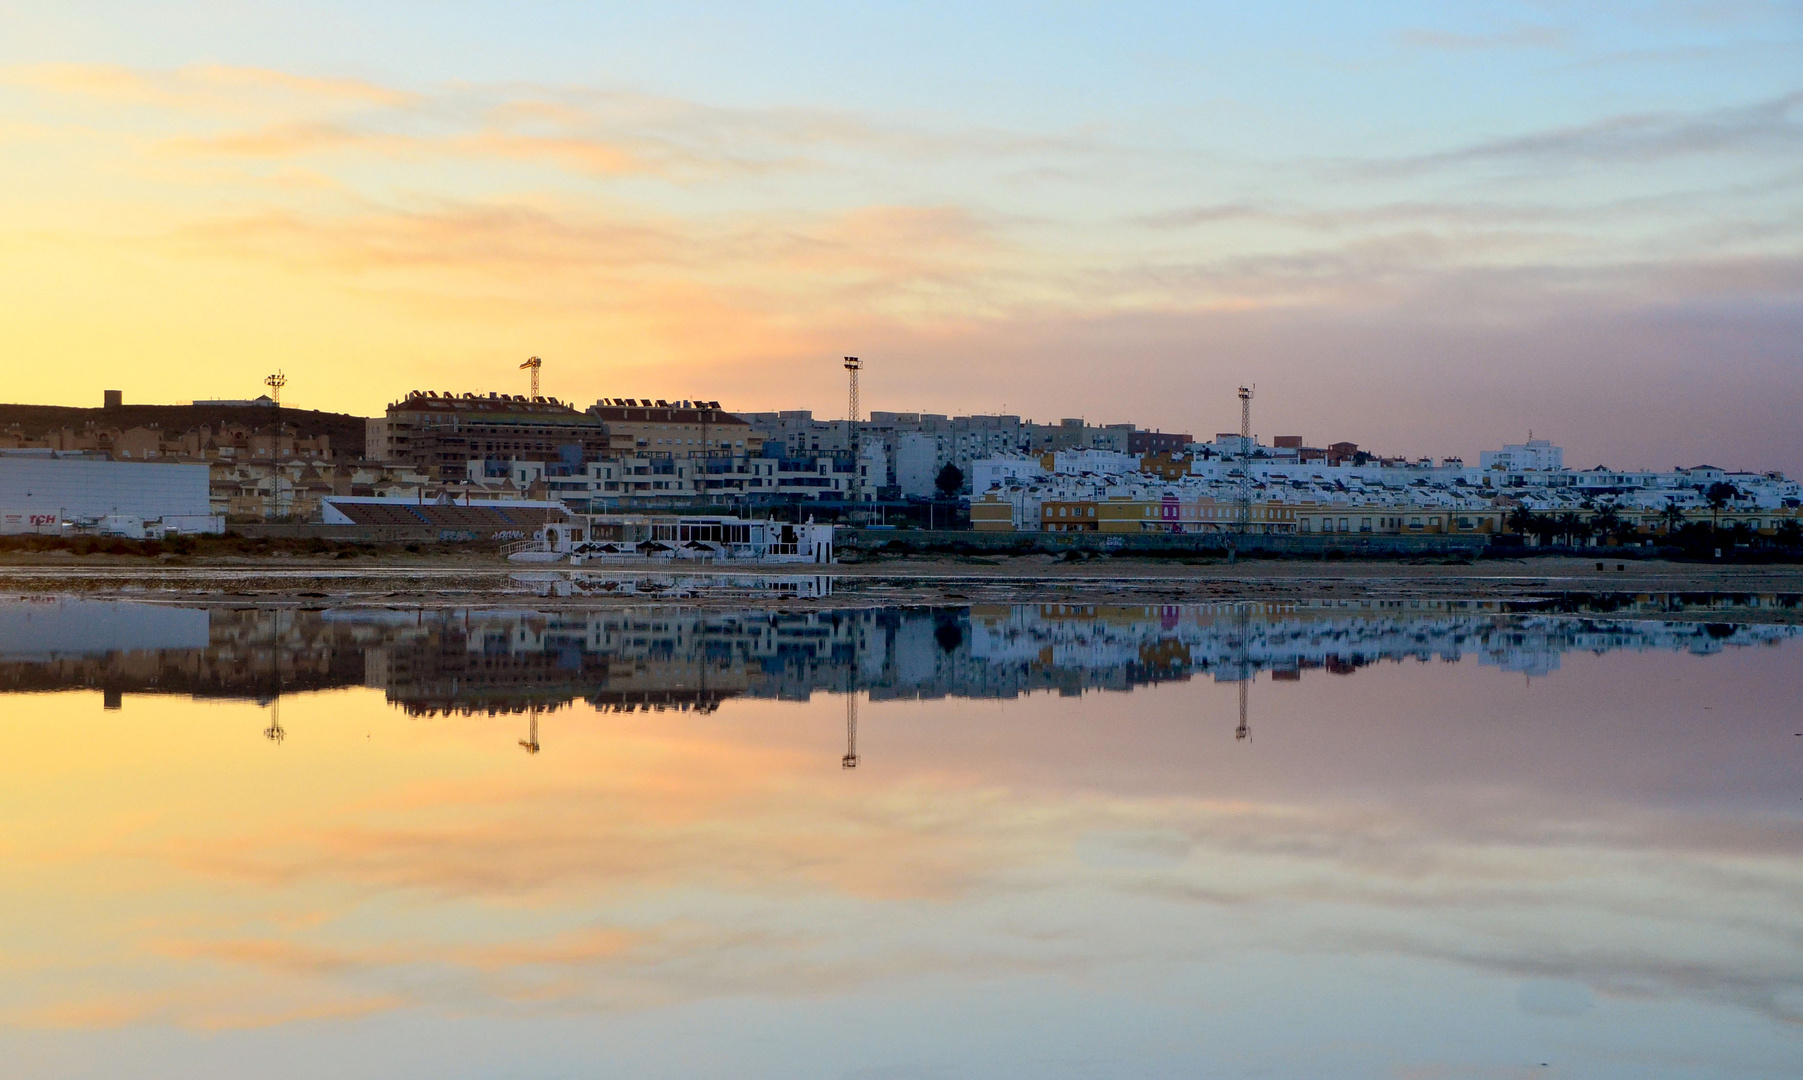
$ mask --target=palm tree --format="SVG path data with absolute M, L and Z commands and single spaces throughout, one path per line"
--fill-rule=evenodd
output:
M 1783 522 L 1775 529 L 1775 539 L 1780 546 L 1789 549 L 1803 548 L 1803 524 L 1794 518 Z
M 1722 508 L 1726 506 L 1729 501 L 1739 497 L 1739 493 L 1735 486 L 1726 482 L 1719 481 L 1711 484 L 1705 491 L 1704 496 L 1710 505 L 1712 516 L 1711 524 L 1712 532 L 1716 528 L 1717 516 Z
M 1555 524 L 1557 535 L 1567 543 L 1572 543 L 1581 534 L 1587 531 L 1580 515 L 1572 511 L 1567 511 L 1558 515 Z
M 1660 518 L 1665 525 L 1665 530 L 1668 535 L 1674 533 L 1685 520 L 1685 515 L 1677 503 L 1676 498 L 1668 498 L 1668 506 L 1660 513 Z
M 1513 532 L 1524 535 L 1530 534 L 1536 531 L 1538 517 L 1533 510 L 1525 505 L 1518 505 L 1510 511 L 1505 520 L 1506 526 Z
M 1615 536 L 1623 529 L 1623 522 L 1616 506 L 1609 505 L 1592 515 L 1589 521 L 1589 528 L 1592 534 L 1600 538 L 1607 538 Z

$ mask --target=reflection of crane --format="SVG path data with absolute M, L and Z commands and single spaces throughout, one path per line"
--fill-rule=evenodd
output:
M 842 768 L 849 769 L 854 768 L 860 763 L 856 747 L 857 721 L 858 712 L 857 695 L 854 691 L 847 694 L 846 700 L 847 726 L 847 751 L 842 758 Z
M 1248 709 L 1250 684 L 1252 680 L 1252 671 L 1249 658 L 1250 603 L 1242 602 L 1236 606 L 1238 705 L 1239 724 L 1235 731 L 1236 740 L 1249 740 Z
M 533 356 L 520 365 L 521 369 L 530 370 L 531 398 L 535 400 L 540 396 L 540 372 L 543 362 L 539 357 Z
M 1241 423 L 1240 440 L 1241 476 L 1239 482 L 1237 496 L 1235 531 L 1241 533 L 1249 531 L 1251 518 L 1252 480 L 1250 474 L 1252 446 L 1250 406 L 1255 390 L 1243 385 L 1238 388 L 1238 396 L 1241 403 Z
M 538 730 L 540 709 L 538 705 L 532 705 L 529 711 L 529 733 L 527 739 L 519 740 L 519 745 L 526 749 L 529 754 L 537 754 L 540 750 Z

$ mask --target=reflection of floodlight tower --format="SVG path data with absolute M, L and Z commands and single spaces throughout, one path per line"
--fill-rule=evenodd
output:
M 281 401 L 281 391 L 287 381 L 284 373 L 279 370 L 265 378 L 264 383 L 271 388 L 274 405 L 279 408 Z
M 843 364 L 849 375 L 848 447 L 851 455 L 852 476 L 850 481 L 849 500 L 855 503 L 861 499 L 860 452 L 859 424 L 860 418 L 859 385 L 861 361 L 858 357 L 846 356 Z
M 519 745 L 527 750 L 528 754 L 536 754 L 540 751 L 540 747 L 538 730 L 540 709 L 538 705 L 532 705 L 529 711 L 529 733 L 527 739 L 519 740 Z
M 1248 714 L 1249 690 L 1253 675 L 1249 658 L 1250 604 L 1242 602 L 1236 606 L 1236 631 L 1238 640 L 1237 667 L 1239 722 L 1235 732 L 1236 740 L 1247 740 L 1249 736 Z
M 285 731 L 279 721 L 279 703 L 281 692 L 280 658 L 281 654 L 280 631 L 280 612 L 270 612 L 271 633 L 270 638 L 273 685 L 273 692 L 271 698 L 271 724 L 263 733 L 266 738 L 279 745 L 285 738 Z
M 857 753 L 856 744 L 858 708 L 856 691 L 847 694 L 846 702 L 847 722 L 847 751 L 842 758 L 842 768 L 847 769 L 855 768 L 859 763 L 860 759 Z
M 1251 519 L 1252 483 L 1250 471 L 1252 445 L 1250 407 L 1255 388 L 1242 385 L 1238 389 L 1238 396 L 1241 403 L 1240 456 L 1241 474 L 1238 487 L 1236 513 L 1236 532 L 1243 533 L 1249 531 Z
M 540 396 L 540 372 L 543 362 L 539 357 L 533 356 L 520 365 L 520 369 L 530 370 L 530 397 L 535 400 Z
M 271 701 L 271 724 L 263 733 L 266 738 L 279 745 L 285 738 L 285 731 L 279 722 L 279 696 Z

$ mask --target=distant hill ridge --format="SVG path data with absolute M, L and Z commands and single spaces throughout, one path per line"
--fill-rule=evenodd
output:
M 124 430 L 139 426 L 160 428 L 165 433 L 182 433 L 208 424 L 216 431 L 226 424 L 242 425 L 259 430 L 271 430 L 278 424 L 288 426 L 298 438 L 309 438 L 325 433 L 335 456 L 362 457 L 365 443 L 365 417 L 347 414 L 269 406 L 233 406 L 126 404 L 96 408 L 27 404 L 0 404 L 0 431 L 16 427 L 29 438 L 68 426 L 81 431 L 87 424 Z

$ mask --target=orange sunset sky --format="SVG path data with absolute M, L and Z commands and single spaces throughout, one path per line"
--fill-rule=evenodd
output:
M 410 388 L 523 390 L 522 358 L 544 356 L 545 391 L 584 405 L 603 395 L 718 398 L 729 408 L 843 410 L 841 353 L 866 358 L 864 408 L 1085 418 L 1208 434 L 1236 426 L 1235 384 L 1259 383 L 1255 430 L 1353 441 L 1388 453 L 1465 455 L 1534 433 L 1562 443 L 1574 465 L 1803 468 L 1803 79 L 1803 18 L 1792 5 L 1679 5 L 1579 13 L 1532 5 L 1320 5 L 1297 11 L 1181 6 L 1020 8 L 661 5 L 652 13 L 570 6 L 316 4 L 303 14 L 221 5 L 68 4 L 0 11 L 0 400 L 97 406 L 107 387 L 143 403 L 251 395 L 280 367 L 292 405 L 372 414 Z

